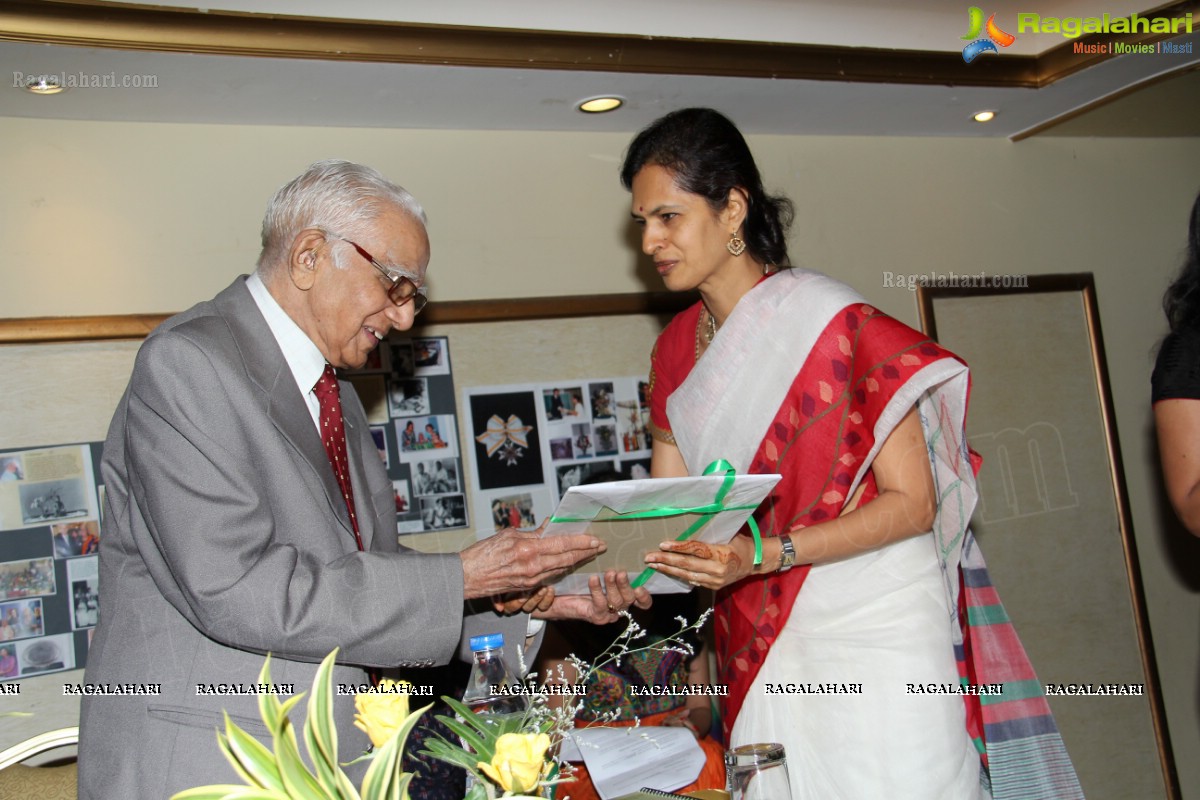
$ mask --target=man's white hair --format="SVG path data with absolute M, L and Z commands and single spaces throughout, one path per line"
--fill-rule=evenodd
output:
M 342 160 L 324 160 L 312 164 L 300 175 L 279 189 L 268 204 L 262 227 L 262 248 L 257 264 L 259 273 L 266 275 L 285 262 L 292 243 L 299 232 L 307 228 L 318 228 L 341 236 L 354 237 L 362 235 L 367 225 L 391 208 L 396 208 L 408 214 L 424 226 L 428 223 L 424 210 L 409 192 L 388 180 L 379 172 L 371 167 Z

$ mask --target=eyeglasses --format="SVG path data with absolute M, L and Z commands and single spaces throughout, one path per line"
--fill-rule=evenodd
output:
M 389 300 L 399 308 L 412 301 L 414 316 L 420 313 L 427 304 L 426 290 L 404 275 L 393 275 L 392 271 L 385 267 L 367 251 L 355 242 L 337 234 L 327 233 L 330 237 L 338 239 L 351 245 L 361 257 L 368 261 L 390 284 L 387 293 Z

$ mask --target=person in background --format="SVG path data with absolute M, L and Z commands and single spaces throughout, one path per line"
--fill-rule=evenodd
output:
M 1152 398 L 1160 455 L 1168 497 L 1181 522 L 1194 536 L 1200 536 L 1200 194 L 1192 205 L 1185 262 L 1178 276 L 1165 293 L 1163 305 L 1170 329 L 1160 348 L 1152 375 Z
M 13 653 L 13 648 L 9 646 L 0 647 L 0 679 L 5 679 L 17 677 L 18 667 L 18 662 L 16 657 Z
M 158 684 L 159 696 L 83 699 L 79 748 L 80 799 L 161 800 L 189 787 L 234 781 L 237 776 L 218 749 L 214 731 L 224 728 L 223 711 L 270 747 L 255 695 L 203 695 L 198 684 L 254 685 L 269 652 L 273 681 L 309 691 L 320 660 L 339 647 L 333 683 L 362 685 L 371 669 L 430 667 L 467 654 L 470 635 L 498 632 L 536 652 L 541 631 L 529 613 L 610 623 L 621 610 L 650 599 L 613 572 L 592 583 L 590 597 L 556 597 L 541 584 L 602 551 L 603 544 L 590 536 L 541 538 L 538 532 L 507 530 L 452 554 L 425 554 L 398 547 L 393 486 L 375 452 L 365 411 L 351 383 L 337 379 L 336 369 L 360 367 L 391 330 L 407 330 L 425 303 L 424 284 L 430 252 L 423 209 L 410 194 L 369 167 L 342 161 L 319 161 L 278 191 L 267 207 L 257 271 L 156 328 L 144 341 L 110 427 L 101 468 L 107 490 L 104 541 L 98 558 L 104 603 L 84 674 L 88 684 Z M 336 692 L 334 711 L 342 763 L 366 750 L 366 735 L 353 725 L 353 696 Z M 297 730 L 304 724 L 304 705 L 291 712 Z M 355 781 L 366 768 L 349 768 Z
M 1009 625 L 969 625 L 964 607 L 989 583 L 968 526 L 975 498 L 974 465 L 965 441 L 967 368 L 960 360 L 924 336 L 879 312 L 848 286 L 815 272 L 789 268 L 786 236 L 793 209 L 788 199 L 767 195 L 749 148 L 734 124 L 714 110 L 693 108 L 670 113 L 640 132 L 628 149 L 621 173 L 643 248 L 670 291 L 699 291 L 700 301 L 671 320 L 653 348 L 648 392 L 653 436 L 651 472 L 655 478 L 702 474 L 710 464 L 726 459 L 739 473 L 782 474 L 783 479 L 755 515 L 764 534 L 760 559 L 751 536 L 739 534 L 727 545 L 667 541 L 645 561 L 663 574 L 719 592 L 714 619 L 719 682 L 730 687 L 721 714 L 730 745 L 775 741 L 784 744 L 794 798 L 989 798 L 989 779 L 1007 796 L 1061 800 L 1083 796 L 1042 695 L 980 707 L 974 697 L 909 693 L 907 685 L 984 684 L 1033 674 Z M 836 693 L 787 693 L 780 686 L 851 686 Z M 986 652 L 990 660 L 956 663 L 956 648 L 970 655 Z

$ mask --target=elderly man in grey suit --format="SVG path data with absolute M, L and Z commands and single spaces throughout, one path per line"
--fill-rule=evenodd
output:
M 370 168 L 344 162 L 320 162 L 278 191 L 267 209 L 257 272 L 156 328 L 143 345 L 105 443 L 102 471 L 107 491 L 106 531 L 99 564 L 104 606 L 85 670 L 87 684 L 145 684 L 161 687 L 158 695 L 86 697 L 82 707 L 78 778 L 81 798 L 162 799 L 188 787 L 237 780 L 216 747 L 223 709 L 243 728 L 269 741 L 252 695 L 220 693 L 254 685 L 266 653 L 272 653 L 272 680 L 306 691 L 319 661 L 336 646 L 341 648 L 334 683 L 361 684 L 371 668 L 430 666 L 447 662 L 470 634 L 503 631 L 509 645 L 524 644 L 533 629 L 529 614 L 607 622 L 633 603 L 648 605 L 649 595 L 630 588 L 627 576 L 611 574 L 587 596 L 559 597 L 539 586 L 604 549 L 590 536 L 541 539 L 537 533 L 508 530 L 455 554 L 422 555 L 397 547 L 393 488 L 378 458 L 361 404 L 349 383 L 337 381 L 332 368 L 359 367 L 389 331 L 408 329 L 425 302 L 423 283 L 430 252 L 423 212 L 413 197 Z M 364 750 L 367 741 L 352 724 L 353 698 L 342 695 L 334 701 L 343 762 Z

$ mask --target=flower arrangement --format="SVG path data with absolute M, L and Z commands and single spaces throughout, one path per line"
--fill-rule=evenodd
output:
M 273 694 L 259 695 L 259 712 L 272 737 L 271 750 L 226 718 L 225 732 L 217 734 L 220 749 L 246 784 L 202 786 L 177 793 L 170 800 L 407 800 L 411 774 L 402 771 L 401 760 L 408 735 L 430 705 L 410 712 L 406 685 L 385 679 L 377 693 L 357 694 L 355 725 L 369 736 L 374 749 L 345 765 L 337 762 L 337 735 L 333 720 L 332 669 L 338 652 L 336 648 L 320 663 L 308 703 L 303 738 L 313 770 L 304 763 L 289 713 L 305 698 L 303 693 L 282 702 Z M 442 697 L 456 716 L 437 716 L 460 740 L 456 743 L 440 737 L 428 741 L 424 754 L 465 769 L 473 778 L 465 800 L 486 800 L 553 797 L 556 786 L 571 780 L 571 765 L 557 761 L 558 745 L 574 728 L 581 697 L 567 694 L 563 705 L 551 708 L 544 693 L 532 691 L 528 709 L 514 714 L 475 713 L 454 698 Z M 646 632 L 624 611 L 628 624 L 615 642 L 590 665 L 571 655 L 567 660 L 584 682 L 597 670 L 636 652 L 659 648 L 694 654 L 684 635 L 703 626 L 710 612 L 705 612 L 692 624 L 680 616 L 680 630 L 663 640 L 639 645 Z M 370 763 L 360 789 L 355 787 L 341 767 L 369 759 Z M 262 684 L 271 684 L 269 655 L 257 680 Z M 570 683 L 561 670 L 550 682 Z
M 303 732 L 306 748 L 314 769 L 310 770 L 301 757 L 289 712 L 304 699 L 304 692 L 282 702 L 273 694 L 259 694 L 259 711 L 272 737 L 273 751 L 242 730 L 225 715 L 226 731 L 217 735 L 220 748 L 246 785 L 209 785 L 174 794 L 171 800 L 408 800 L 407 788 L 412 776 L 400 768 L 405 739 L 427 707 L 409 713 L 407 692 L 356 696 L 356 726 L 367 733 L 376 749 L 364 757 L 372 761 L 362 781 L 361 791 L 355 788 L 337 761 L 337 734 L 333 719 L 332 670 L 338 650 L 334 649 L 321 663 L 316 674 Z M 257 680 L 261 684 L 271 684 L 269 655 Z
M 551 707 L 544 693 L 532 690 L 530 706 L 522 713 L 498 714 L 474 714 L 464 705 L 449 698 L 443 698 L 456 713 L 456 717 L 437 717 L 462 740 L 454 742 L 439 738 L 428 742 L 424 754 L 466 769 L 475 779 L 464 800 L 491 800 L 528 795 L 550 797 L 560 784 L 569 791 L 572 766 L 555 758 L 560 744 L 575 728 L 575 719 L 583 697 L 567 693 L 561 706 Z M 710 614 L 709 609 L 693 623 L 679 616 L 680 629 L 663 640 L 642 644 L 647 632 L 625 611 L 626 627 L 613 643 L 591 665 L 572 655 L 565 659 L 584 685 L 595 672 L 638 652 L 654 649 L 674 650 L 691 657 L 695 651 L 685 636 L 688 632 L 701 629 Z M 558 674 L 547 676 L 547 683 L 567 684 L 571 682 L 560 666 Z M 614 711 L 591 724 L 602 725 L 612 722 L 619 712 Z

